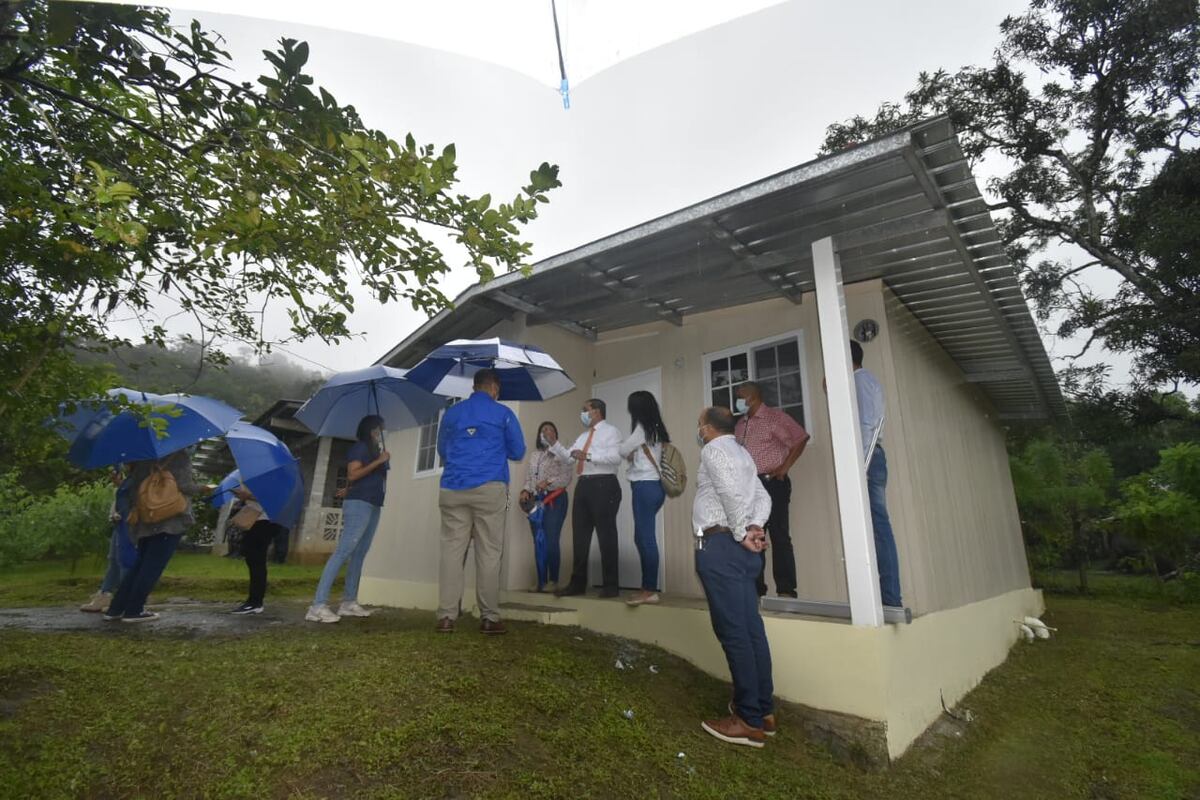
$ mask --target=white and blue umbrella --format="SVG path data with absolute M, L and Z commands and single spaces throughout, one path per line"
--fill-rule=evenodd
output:
M 109 390 L 107 399 L 79 401 L 75 403 L 75 411 L 67 415 L 65 407 L 57 423 L 59 432 L 72 443 L 68 455 L 71 462 L 85 470 L 132 461 L 159 459 L 198 442 L 224 434 L 243 415 L 240 411 L 218 400 L 202 396 L 179 394 L 155 394 L 122 388 Z M 164 428 L 163 436 L 148 421 L 160 420 Z M 150 407 L 144 413 L 128 407 L 130 404 Z
M 500 399 L 512 401 L 546 400 L 569 392 L 576 386 L 560 365 L 548 353 L 537 347 L 493 338 L 481 340 L 456 340 L 437 348 L 407 373 L 407 379 L 436 394 L 448 397 L 465 398 L 472 394 L 475 373 L 484 368 L 495 369 L 500 378 Z
M 404 370 L 380 365 L 363 369 L 338 373 L 331 378 L 296 412 L 295 417 L 319 436 L 327 436 L 355 440 L 357 426 L 363 417 L 374 414 L 383 418 L 385 430 L 400 430 L 421 425 L 434 419 L 447 402 L 407 379 Z

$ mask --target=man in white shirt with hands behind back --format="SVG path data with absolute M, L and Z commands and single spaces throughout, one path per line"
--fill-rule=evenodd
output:
M 704 730 L 722 741 L 761 748 L 775 730 L 770 650 L 760 612 L 756 584 L 767 540 L 763 527 L 771 513 L 771 499 L 758 476 L 754 460 L 734 437 L 735 420 L 729 409 L 711 406 L 699 414 L 697 438 L 702 449 L 693 508 L 693 525 L 697 535 L 696 568 L 705 592 L 713 629 L 725 652 L 734 688 L 729 717 L 701 722 Z
M 616 471 L 623 459 L 618 450 L 623 438 L 618 429 L 606 421 L 606 404 L 600 399 L 590 399 L 583 404 L 579 418 L 586 429 L 568 449 L 559 440 L 548 450 L 555 456 L 574 465 L 576 476 L 575 502 L 572 511 L 573 569 L 569 583 L 556 592 L 557 597 L 584 594 L 587 586 L 588 564 L 592 533 L 595 529 L 601 555 L 602 583 L 601 597 L 617 597 L 619 593 L 618 574 L 618 536 L 616 519 L 621 500 L 621 490 Z

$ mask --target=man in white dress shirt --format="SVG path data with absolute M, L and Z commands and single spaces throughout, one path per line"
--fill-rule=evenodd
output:
M 558 459 L 574 462 L 576 475 L 575 501 L 572 512 L 573 566 L 571 580 L 554 594 L 558 596 L 580 595 L 586 592 L 591 537 L 594 529 L 599 544 L 602 572 L 601 598 L 619 596 L 618 567 L 617 514 L 621 500 L 621 491 L 616 472 L 622 460 L 618 449 L 623 438 L 617 428 L 606 421 L 606 404 L 600 399 L 590 399 L 582 406 L 580 418 L 586 429 L 568 449 L 559 441 L 549 449 Z
M 897 549 L 886 503 L 887 466 L 886 457 L 882 444 L 882 432 L 885 411 L 883 390 L 876 377 L 862 366 L 864 352 L 858 341 L 851 340 L 850 344 L 864 458 L 867 468 L 867 480 L 869 503 L 871 513 L 882 604 L 886 606 L 902 607 Z M 877 443 L 871 451 L 872 440 Z
M 771 513 L 771 499 L 758 476 L 754 460 L 734 437 L 735 420 L 729 409 L 713 406 L 704 410 L 698 420 L 697 437 L 702 446 L 693 507 L 693 525 L 697 534 L 696 568 L 705 592 L 713 629 L 725 653 L 734 688 L 729 717 L 701 722 L 703 730 L 728 743 L 759 747 L 776 731 L 770 651 L 759 609 L 759 597 L 756 585 L 767 540 L 763 527 Z

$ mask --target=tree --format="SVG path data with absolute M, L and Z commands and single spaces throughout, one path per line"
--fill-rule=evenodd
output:
M 1109 494 L 1112 482 L 1112 465 L 1102 449 L 1083 449 L 1066 442 L 1049 439 L 1039 439 L 1030 442 L 1019 455 L 1010 459 L 1015 491 L 1028 545 L 1044 566 L 1056 565 L 1064 557 L 1077 566 L 1080 591 L 1088 591 L 1087 572 L 1096 537 L 1100 530 L 1100 523 L 1111 504 Z
M 1125 481 L 1121 487 L 1121 501 L 1116 508 L 1116 517 L 1124 532 L 1135 539 L 1142 547 L 1148 564 L 1156 576 L 1160 576 L 1158 562 L 1159 556 L 1178 566 L 1183 562 L 1190 548 L 1200 541 L 1200 444 L 1186 443 L 1162 451 L 1160 464 L 1152 470 Z
M 991 208 L 1006 213 L 998 229 L 1042 320 L 1056 319 L 1060 337 L 1083 332 L 1114 350 L 1135 352 L 1140 374 L 1149 381 L 1200 381 L 1200 268 L 1196 256 L 1200 233 L 1196 138 L 1200 131 L 1200 24 L 1195 0 L 1033 0 L 1027 14 L 1006 18 L 1000 26 L 1002 41 L 990 66 L 921 74 L 903 103 L 887 102 L 870 118 L 860 116 L 829 127 L 822 150 L 828 153 L 934 115 L 948 114 L 970 159 L 999 155 L 1009 170 L 989 183 L 988 190 L 999 199 Z M 1103 298 L 1078 279 L 1088 269 L 1111 270 L 1121 281 L 1115 297 Z M 1058 244 L 1085 256 L 1080 264 L 1046 252 Z
M 437 241 L 448 239 L 482 280 L 522 266 L 531 248 L 517 237 L 558 182 L 556 167 L 544 163 L 530 174 L 530 182 L 506 204 L 459 193 L 455 148 L 419 145 L 411 134 L 401 142 L 367 126 L 353 106 L 344 106 L 303 71 L 310 52 L 307 43 L 282 38 L 275 50 L 263 52 L 270 69 L 254 83 L 234 81 L 220 38 L 196 24 L 176 29 L 163 9 L 96 3 L 0 0 L 0 253 L 0 440 L 29 458 L 46 446 L 40 423 L 63 398 L 91 394 L 101 387 L 99 373 L 79 367 L 67 349 L 73 346 L 109 347 L 107 323 L 116 313 L 139 316 L 164 302 L 194 317 L 208 359 L 225 359 L 215 341 L 239 340 L 268 351 L 273 339 L 263 330 L 264 304 L 284 302 L 292 320 L 288 338 L 337 340 L 348 335 L 347 316 L 354 308 L 352 273 L 382 302 L 402 300 L 431 313 L 447 304 L 436 282 L 451 266 Z M 161 345 L 168 334 L 162 327 L 147 322 L 144 339 Z

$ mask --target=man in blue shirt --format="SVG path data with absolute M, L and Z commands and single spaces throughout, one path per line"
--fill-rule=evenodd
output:
M 466 549 L 473 539 L 476 565 L 477 601 L 481 618 L 481 632 L 485 634 L 504 634 L 506 629 L 499 615 L 499 585 L 506 512 L 508 503 L 509 460 L 518 461 L 525 456 L 525 443 L 519 422 L 511 410 L 497 401 L 500 391 L 499 375 L 492 369 L 482 369 L 475 373 L 472 396 L 446 410 L 439 428 L 437 448 L 444 465 L 440 486 L 439 503 L 442 518 L 439 581 L 438 633 L 453 633 L 463 594 Z

